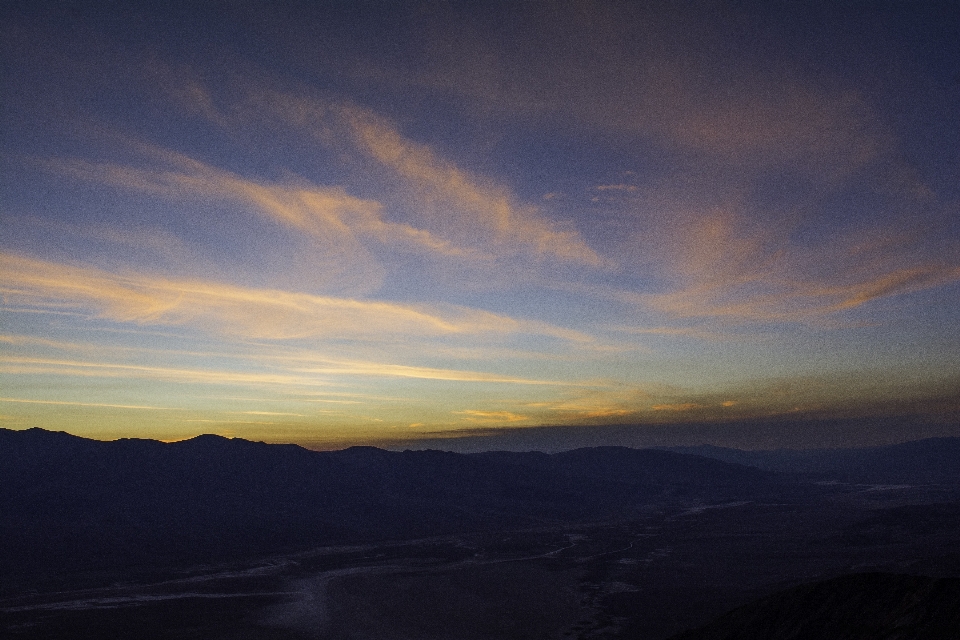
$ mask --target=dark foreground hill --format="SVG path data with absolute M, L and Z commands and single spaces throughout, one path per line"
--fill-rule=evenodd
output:
M 704 627 L 673 636 L 670 640 L 818 640 L 828 638 L 834 640 L 955 640 L 960 637 L 960 579 L 874 573 L 845 576 L 825 581 L 803 585 L 777 593 L 731 611 Z
M 368 446 L 333 452 L 315 452 L 293 445 L 273 445 L 207 435 L 176 443 L 134 439 L 101 442 L 39 429 L 16 431 L 0 429 L 0 540 L 0 573 L 9 581 L 69 571 L 199 563 L 327 545 L 416 538 L 460 532 L 628 517 L 658 504 L 707 503 L 749 498 L 790 489 L 769 472 L 691 455 L 612 447 L 576 450 L 558 454 L 526 453 L 459 454 L 436 451 L 389 452 Z
M 775 637 L 782 620 L 794 630 L 849 614 L 880 621 L 890 612 L 936 639 L 928 612 L 959 609 L 939 588 L 954 582 L 887 583 L 809 587 L 832 576 L 871 573 L 960 578 L 960 486 L 949 484 L 869 484 L 819 481 L 820 477 L 779 473 L 676 452 L 606 447 L 573 450 L 555 454 L 495 452 L 466 455 L 434 451 L 390 452 L 364 446 L 331 453 L 207 436 L 170 444 L 146 440 L 94 441 L 54 432 L 0 430 L 0 636 L 32 640 L 127 638 L 289 640 L 348 638 L 507 640 L 518 638 L 663 640 L 788 586 L 809 585 L 787 595 L 769 596 L 761 608 L 731 613 L 721 632 L 762 627 L 757 637 Z M 924 455 L 902 458 L 910 465 L 924 465 Z M 835 637 L 813 628 L 810 637 Z

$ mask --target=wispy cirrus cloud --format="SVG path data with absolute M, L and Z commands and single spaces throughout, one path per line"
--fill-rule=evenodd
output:
M 632 234 L 635 260 L 642 261 L 659 282 L 658 291 L 619 291 L 611 296 L 672 318 L 695 318 L 769 322 L 784 321 L 818 322 L 829 315 L 861 307 L 875 300 L 939 287 L 960 280 L 960 247 L 945 240 L 937 253 L 924 246 L 925 238 L 905 232 L 902 225 L 876 224 L 868 228 L 838 229 L 820 238 L 798 242 L 793 238 L 796 221 L 774 226 L 744 212 L 737 204 L 706 209 L 677 202 L 659 202 L 653 213 L 639 216 Z M 646 207 L 641 196 L 633 206 Z
M 0 337 L 0 343 L 18 347 L 38 347 L 55 349 L 60 350 L 79 350 L 90 351 L 98 348 L 98 345 L 76 343 L 37 337 L 36 336 L 22 335 L 2 334 Z
M 309 337 L 329 337 L 377 339 L 389 336 L 507 335 L 513 333 L 533 333 L 566 340 L 591 342 L 589 335 L 535 321 L 524 321 L 488 312 L 451 305 L 426 306 L 323 296 L 277 290 L 257 289 L 201 280 L 180 280 L 134 273 L 118 274 L 4 253 L 0 257 L 0 290 L 7 304 L 49 306 L 60 309 L 85 310 L 98 317 L 143 325 L 186 325 L 221 334 L 252 338 L 285 339 Z
M 0 397 L 0 402 L 16 403 L 21 404 L 31 404 L 69 406 L 76 406 L 102 408 L 110 408 L 163 411 L 175 411 L 179 409 L 175 407 L 163 407 L 139 405 L 82 402 L 43 400 L 18 398 L 4 397 Z
M 168 70 L 163 74 L 169 91 L 186 108 L 229 130 L 239 130 L 268 121 L 271 128 L 286 128 L 286 135 L 307 136 L 320 147 L 367 158 L 391 175 L 391 182 L 399 181 L 402 187 L 395 195 L 403 201 L 384 203 L 385 207 L 402 207 L 417 226 L 398 224 L 390 231 L 398 238 L 442 255 L 474 260 L 488 260 L 516 254 L 592 267 L 609 266 L 609 261 L 596 252 L 573 226 L 551 219 L 539 206 L 521 202 L 507 186 L 462 168 L 430 146 L 405 136 L 393 122 L 358 104 L 316 97 L 305 91 L 276 91 L 246 80 L 240 98 L 219 106 L 211 89 L 187 70 L 177 75 Z M 385 228 L 373 230 L 383 236 Z
M 515 11 L 513 30 L 508 34 L 483 21 L 463 20 L 462 12 L 450 6 L 419 17 L 415 39 L 398 36 L 406 48 L 417 53 L 409 58 L 368 58 L 363 51 L 352 51 L 361 62 L 353 70 L 366 81 L 390 89 L 414 85 L 445 97 L 454 95 L 481 117 L 491 111 L 533 119 L 558 118 L 566 125 L 652 139 L 664 147 L 700 154 L 706 159 L 737 162 L 741 169 L 776 166 L 830 177 L 847 174 L 891 150 L 890 134 L 862 93 L 783 57 L 784 44 L 796 34 L 779 32 L 772 40 L 770 26 L 748 9 L 729 8 L 719 13 L 708 5 L 678 7 L 610 1 L 586 10 L 579 4 L 526 5 Z M 749 49 L 738 47 L 731 33 L 754 32 Z M 809 46 L 803 39 L 793 45 Z
M 575 386 L 580 383 L 563 381 L 530 379 L 483 372 L 447 369 L 373 362 L 329 360 L 322 366 L 303 367 L 295 370 L 313 374 L 334 375 L 346 375 L 411 378 L 448 381 L 502 383 L 532 385 Z
M 684 403 L 662 404 L 655 404 L 650 406 L 650 410 L 657 411 L 686 412 L 693 410 L 705 408 L 700 404 L 692 402 L 686 402 Z
M 376 377 L 392 377 L 479 383 L 562 386 L 577 386 L 576 382 L 540 380 L 506 376 L 485 372 L 424 367 L 360 361 L 328 360 L 323 366 L 283 368 L 259 371 L 217 370 L 104 362 L 85 360 L 69 360 L 15 356 L 0 356 L 0 372 L 15 374 L 54 374 L 64 376 L 153 379 L 185 384 L 199 384 L 285 387 L 290 388 L 327 386 L 347 376 Z M 320 400 L 314 399 L 310 402 L 330 402 L 340 404 L 356 404 L 349 401 Z
M 788 279 L 750 280 L 745 283 L 735 282 L 692 287 L 662 294 L 639 295 L 635 299 L 650 307 L 673 316 L 686 317 L 723 317 L 735 319 L 765 321 L 797 321 L 814 319 L 824 315 L 860 307 L 874 300 L 928 289 L 960 280 L 960 266 L 948 265 L 925 265 L 916 267 L 894 269 L 865 279 L 847 283 L 805 282 Z M 749 285 L 760 285 L 769 291 L 762 293 L 741 291 Z
M 302 179 L 285 183 L 272 183 L 244 178 L 234 173 L 213 167 L 178 153 L 138 144 L 147 155 L 159 160 L 162 166 L 145 168 L 72 159 L 51 160 L 46 162 L 48 167 L 65 175 L 174 199 L 189 197 L 213 198 L 241 203 L 271 219 L 307 235 L 324 250 L 340 254 L 364 251 L 359 239 L 373 239 L 386 244 L 412 245 L 426 251 L 452 256 L 465 256 L 468 250 L 458 248 L 426 231 L 407 224 L 387 221 L 382 215 L 383 207 L 378 201 L 351 196 L 341 187 L 320 187 Z
M 417 198 L 437 209 L 437 213 L 449 219 L 452 213 L 458 218 L 452 233 L 475 238 L 478 232 L 493 246 L 514 246 L 533 251 L 536 256 L 598 267 L 605 263 L 604 259 L 588 246 L 577 230 L 562 228 L 555 222 L 547 218 L 535 206 L 519 204 L 506 188 L 475 176 L 443 159 L 428 146 L 407 139 L 390 123 L 369 111 L 353 107 L 339 109 L 354 139 L 361 150 L 402 177 L 407 182 Z
M 307 387 L 326 386 L 330 381 L 319 376 L 295 375 L 283 372 L 241 371 L 217 370 L 104 362 L 88 360 L 73 360 L 12 356 L 1 356 L 0 361 L 0 372 L 19 375 L 46 375 L 50 374 L 69 377 L 143 379 L 188 384 L 234 385 L 249 386 L 286 386 Z
M 512 423 L 526 421 L 532 419 L 528 416 L 508 411 L 492 411 L 470 410 L 454 411 L 455 414 L 464 416 L 464 420 L 470 422 Z
M 909 256 L 931 255 L 919 242 L 861 257 L 875 265 L 852 264 L 820 234 L 843 236 L 852 247 L 857 233 L 883 232 L 888 221 L 928 220 L 926 236 L 936 235 L 935 217 L 953 216 L 900 150 L 907 145 L 883 111 L 885 95 L 895 95 L 904 78 L 872 64 L 862 69 L 875 85 L 831 74 L 784 56 L 782 42 L 793 41 L 813 60 L 824 54 L 784 25 L 770 25 L 741 8 L 718 16 L 711 9 L 690 7 L 683 11 L 613 2 L 586 12 L 574 5 L 518 9 L 516 26 L 509 39 L 483 21 L 463 21 L 459 11 L 450 7 L 423 18 L 415 41 L 403 41 L 414 52 L 415 65 L 383 58 L 355 67 L 367 82 L 387 87 L 415 85 L 487 118 L 492 111 L 505 119 L 558 120 L 580 132 L 617 132 L 644 150 L 656 149 L 658 162 L 640 161 L 637 182 L 601 181 L 592 195 L 629 200 L 615 215 L 622 219 L 637 218 L 638 232 L 622 242 L 629 247 L 613 252 L 605 245 L 604 260 L 614 254 L 621 271 L 642 272 L 658 282 L 655 292 L 636 290 L 646 308 L 676 316 L 758 320 L 791 320 L 821 317 L 893 295 L 935 287 L 956 280 L 957 250 L 937 263 Z M 459 200 L 456 176 L 390 126 L 360 110 L 354 128 L 369 154 L 419 185 L 424 198 Z M 658 216 L 629 210 L 636 203 L 648 210 L 661 208 L 650 177 L 692 197 L 690 201 Z M 870 25 L 858 44 L 899 69 L 901 50 L 870 42 Z M 729 33 L 756 28 L 757 46 L 745 51 Z M 715 210 L 696 202 L 711 192 L 736 196 Z M 847 227 L 857 217 L 854 234 Z M 455 23 L 457 38 L 448 37 Z

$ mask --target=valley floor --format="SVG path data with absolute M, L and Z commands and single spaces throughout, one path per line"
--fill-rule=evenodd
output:
M 657 640 L 707 622 L 727 610 L 778 589 L 848 573 L 872 570 L 960 577 L 960 496 L 956 488 L 936 486 L 822 485 L 816 499 L 780 503 L 741 502 L 661 505 L 639 519 L 574 526 L 545 524 L 537 528 L 359 546 L 327 547 L 229 565 L 146 571 L 137 574 L 76 576 L 0 598 L 0 627 L 6 637 L 28 640 L 62 638 L 251 639 L 309 638 L 350 639 L 455 639 L 545 638 L 572 639 L 627 638 Z

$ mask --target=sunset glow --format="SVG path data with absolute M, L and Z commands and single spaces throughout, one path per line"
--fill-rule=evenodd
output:
M 0 199 L 0 427 L 54 429 L 94 438 L 138 437 L 175 440 L 208 433 L 325 448 L 362 444 L 413 446 L 419 441 L 529 428 L 712 423 L 791 418 L 920 416 L 932 435 L 960 435 L 960 99 L 953 10 L 932 4 L 846 12 L 828 3 L 734 4 L 579 3 L 342 5 L 252 2 L 166 9 L 21 2 L 3 10 L 3 178 Z M 849 441 L 873 442 L 867 426 Z

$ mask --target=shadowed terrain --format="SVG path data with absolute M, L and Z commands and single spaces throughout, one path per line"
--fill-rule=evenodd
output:
M 315 452 L 292 445 L 270 445 L 209 435 L 171 444 L 134 439 L 100 442 L 33 428 L 26 431 L 0 431 L 0 498 L 7 514 L 0 532 L 6 541 L 0 560 L 0 570 L 6 577 L 141 563 L 196 563 L 292 550 L 309 546 L 410 538 L 547 523 L 573 522 L 637 514 L 650 504 L 673 500 L 722 500 L 750 492 L 770 491 L 779 485 L 773 474 L 735 464 L 668 452 L 614 448 L 586 449 L 550 455 L 536 453 L 463 455 L 438 451 L 389 452 L 366 446 L 331 452 Z
M 808 638 L 831 638 L 839 640 L 954 640 L 960 628 L 960 579 L 939 579 L 906 575 L 870 573 L 839 577 L 832 580 L 799 586 L 761 599 L 732 611 L 705 627 L 674 636 L 671 640 L 797 640 Z
M 777 471 L 685 453 L 603 446 L 555 453 L 387 451 L 365 446 L 330 452 L 207 436 L 170 444 L 146 440 L 95 441 L 33 428 L 26 431 L 0 430 L 0 534 L 5 542 L 0 551 L 0 628 L 10 637 L 35 640 L 59 638 L 417 638 L 626 638 L 657 640 L 708 623 L 725 612 L 792 587 L 865 571 L 960 579 L 960 458 L 949 465 L 953 442 L 911 443 L 868 452 L 835 452 L 883 462 L 881 476 L 873 463 L 847 468 Z M 817 592 L 790 608 L 790 615 L 819 620 L 835 600 L 818 601 Z M 798 452 L 740 453 L 786 458 Z M 915 465 L 927 466 L 919 484 Z

